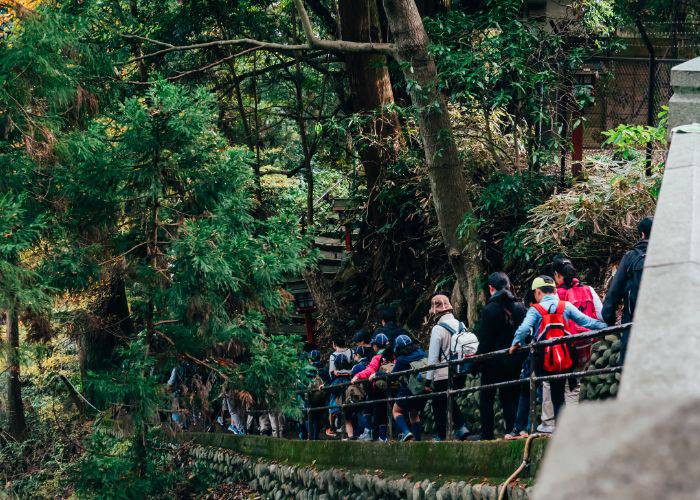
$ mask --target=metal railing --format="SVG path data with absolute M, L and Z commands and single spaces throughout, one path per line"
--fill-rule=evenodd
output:
M 387 420 L 387 436 L 393 436 L 392 413 L 392 404 L 404 401 L 430 399 L 445 397 L 447 415 L 446 436 L 451 436 L 453 431 L 453 399 L 457 395 L 496 389 L 509 386 L 529 384 L 529 432 L 533 433 L 536 426 L 536 393 L 538 383 L 571 378 L 585 378 L 600 375 L 621 372 L 623 367 L 619 366 L 571 372 L 558 373 L 549 375 L 537 375 L 537 364 L 534 360 L 538 350 L 553 345 L 578 342 L 589 339 L 593 342 L 597 339 L 613 333 L 620 333 L 629 329 L 632 324 L 629 323 L 539 342 L 533 340 L 530 344 L 518 347 L 512 354 L 506 349 L 471 356 L 457 360 L 447 360 L 418 368 L 389 373 L 382 373 L 373 380 L 365 379 L 354 382 L 346 382 L 325 386 L 317 389 L 300 391 L 299 394 L 304 396 L 307 432 L 307 439 L 311 439 L 312 413 L 333 409 L 338 409 L 343 416 L 345 408 L 364 407 L 373 407 L 380 404 L 386 404 Z M 529 355 L 530 377 L 470 387 L 453 388 L 454 377 L 464 375 L 455 372 L 455 368 L 463 364 L 487 361 L 513 356 L 526 351 Z M 349 403 L 338 402 L 334 405 L 311 407 L 309 395 L 314 392 L 321 391 L 331 393 L 336 393 L 354 384 L 372 384 L 377 380 L 387 380 L 384 398 Z M 392 397 L 390 380 L 404 378 L 412 374 L 448 368 L 446 391 L 433 391 L 411 396 Z M 435 414 L 434 418 L 442 418 Z

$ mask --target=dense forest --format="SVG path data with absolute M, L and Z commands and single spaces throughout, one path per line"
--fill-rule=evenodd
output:
M 441 291 L 451 296 L 460 317 L 476 327 L 487 272 L 506 270 L 517 285 L 536 274 L 556 253 L 572 257 L 591 283 L 602 287 L 622 252 L 634 241 L 636 220 L 653 211 L 663 168 L 662 153 L 644 157 L 648 143 L 658 153 L 665 146 L 665 117 L 661 108 L 654 125 L 620 125 L 604 133 L 599 146 L 572 171 L 571 131 L 581 124 L 582 111 L 597 99 L 592 86 L 578 77 L 589 58 L 624 49 L 622 34 L 652 23 L 700 20 L 693 3 L 644 0 L 572 0 L 556 21 L 527 20 L 523 0 L 83 0 L 0 2 L 0 303 L 4 328 L 0 415 L 0 488 L 17 497 L 166 497 L 196 495 L 211 487 L 205 474 L 187 468 L 162 429 L 170 404 L 163 385 L 179 359 L 216 373 L 216 384 L 201 388 L 200 403 L 226 390 L 241 400 L 293 414 L 299 410 L 294 391 L 305 376 L 304 339 L 282 332 L 296 306 L 285 282 L 303 275 L 318 307 L 318 348 L 327 348 L 327 338 L 374 324 L 379 306 L 395 306 L 401 323 L 419 337 L 431 294 Z M 354 248 L 332 280 L 319 270 L 315 237 L 340 230 L 329 200 L 347 199 Z

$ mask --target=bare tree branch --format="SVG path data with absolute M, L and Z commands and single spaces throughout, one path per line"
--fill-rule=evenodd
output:
M 293 0 L 300 17 L 308 44 L 284 44 L 257 40 L 249 38 L 216 40 L 185 45 L 174 45 L 138 35 L 122 34 L 123 38 L 145 41 L 163 47 L 162 49 L 130 59 L 125 64 L 130 64 L 173 52 L 239 45 L 254 47 L 259 50 L 266 50 L 274 52 L 295 53 L 317 49 L 341 53 L 378 53 L 393 56 L 396 50 L 393 43 L 353 42 L 340 40 L 322 40 L 315 35 L 307 12 L 301 0 Z
M 282 44 L 270 42 L 266 42 L 248 38 L 239 39 L 217 40 L 206 42 L 183 45 L 173 45 L 148 39 L 149 42 L 165 47 L 163 49 L 130 59 L 122 64 L 129 64 L 173 52 L 211 48 L 218 47 L 241 45 L 247 45 L 259 49 L 277 52 L 295 52 L 311 50 L 314 48 L 307 44 Z M 126 35 L 122 34 L 123 37 L 141 39 L 145 38 L 132 35 Z
M 332 41 L 319 39 L 314 33 L 309 17 L 302 0 L 293 0 L 301 19 L 302 26 L 308 42 L 310 46 L 321 49 L 333 52 L 350 53 L 378 53 L 393 56 L 395 52 L 395 48 L 394 44 L 388 43 L 359 42 L 354 42 L 339 40 Z

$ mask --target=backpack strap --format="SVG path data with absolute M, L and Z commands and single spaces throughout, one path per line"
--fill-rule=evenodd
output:
M 564 312 L 566 307 L 567 302 L 566 301 L 560 300 L 557 305 L 556 312 L 556 314 L 563 315 Z
M 448 351 L 447 356 L 441 346 L 439 353 L 438 362 L 442 362 L 450 359 L 449 358 L 450 347 L 448 345 Z M 448 331 L 451 336 L 456 333 L 454 329 L 447 324 L 443 322 L 439 322 L 437 325 Z M 450 343 L 451 345 L 451 338 Z
M 537 303 L 531 305 L 534 307 L 540 314 L 543 318 L 546 315 L 550 314 L 541 304 Z
M 457 332 L 455 330 L 446 323 L 442 322 L 441 322 L 436 326 L 439 326 L 443 328 L 448 331 L 451 335 L 453 335 Z M 460 322 L 460 332 L 461 330 L 462 322 L 461 324 Z

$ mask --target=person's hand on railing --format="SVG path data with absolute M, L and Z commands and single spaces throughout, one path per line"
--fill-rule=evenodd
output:
M 512 355 L 517 349 L 521 347 L 520 344 L 521 343 L 516 343 L 509 348 L 508 352 Z

